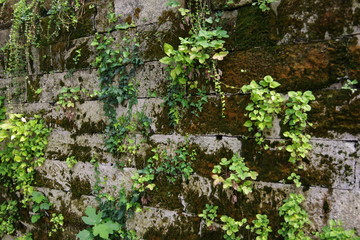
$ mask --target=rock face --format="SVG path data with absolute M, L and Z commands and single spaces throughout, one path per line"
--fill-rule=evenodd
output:
M 250 97 L 234 89 L 226 89 L 226 102 L 225 119 L 221 115 L 221 102 L 213 90 L 208 92 L 208 101 L 197 116 L 187 112 L 178 126 L 172 128 L 168 119 L 169 109 L 163 105 L 168 83 L 166 66 L 158 62 L 165 54 L 162 47 L 165 42 L 177 47 L 180 37 L 186 36 L 187 32 L 181 24 L 181 18 L 173 8 L 165 6 L 167 0 L 92 0 L 87 2 L 84 13 L 75 28 L 51 42 L 47 41 L 32 50 L 32 59 L 29 63 L 30 74 L 26 76 L 6 77 L 4 70 L 4 56 L 0 54 L 0 94 L 8 97 L 8 109 L 15 113 L 40 114 L 49 126 L 53 128 L 49 141 L 45 164 L 37 169 L 35 184 L 65 217 L 64 232 L 48 239 L 75 239 L 75 235 L 85 227 L 81 219 L 88 205 L 96 206 L 94 190 L 96 177 L 92 157 L 99 160 L 100 177 L 107 180 L 103 190 L 116 195 L 121 185 L 130 192 L 133 173 L 145 166 L 146 161 L 151 155 L 151 149 L 157 146 L 172 152 L 188 137 L 189 147 L 197 151 L 197 158 L 192 163 L 194 172 L 189 178 L 170 183 L 163 179 L 156 180 L 156 189 L 149 191 L 143 203 L 144 210 L 128 219 L 126 225 L 144 239 L 221 239 L 223 234 L 220 229 L 209 230 L 198 216 L 207 204 L 219 205 L 220 213 L 239 219 L 246 218 L 252 221 L 258 213 L 267 214 L 274 229 L 272 239 L 279 239 L 276 233 L 282 220 L 278 213 L 278 208 L 290 192 L 302 192 L 306 198 L 304 205 L 312 221 L 309 231 L 320 230 L 331 219 L 341 220 L 346 228 L 360 232 L 360 110 L 360 94 L 341 88 L 347 80 L 360 80 L 360 2 L 356 0 L 279 0 L 271 5 L 271 11 L 263 12 L 246 0 L 236 0 L 229 4 L 224 0 L 212 1 L 212 10 L 222 14 L 220 25 L 228 31 L 229 37 L 226 41 L 226 46 L 230 53 L 219 63 L 224 83 L 239 88 L 253 80 L 260 80 L 266 75 L 270 75 L 281 84 L 279 92 L 312 90 L 316 98 L 311 104 L 309 120 L 314 126 L 306 130 L 312 137 L 311 142 L 314 148 L 304 161 L 304 168 L 299 172 L 304 188 L 296 189 L 293 185 L 280 182 L 293 171 L 294 165 L 288 162 L 288 153 L 274 150 L 281 140 L 285 127 L 275 119 L 273 131 L 266 136 L 271 142 L 271 150 L 261 150 L 243 125 L 247 119 L 245 109 Z M 137 26 L 128 30 L 118 30 L 111 33 L 116 39 L 114 44 L 121 46 L 125 31 L 139 39 L 139 57 L 143 63 L 134 74 L 137 84 L 138 98 L 134 110 L 142 111 L 152 119 L 150 137 L 144 138 L 139 132 L 134 135 L 135 142 L 141 144 L 136 156 L 115 156 L 107 151 L 105 145 L 105 130 L 109 120 L 105 115 L 103 101 L 86 95 L 70 109 L 57 109 L 58 94 L 63 87 L 79 87 L 92 91 L 100 89 L 99 74 L 92 64 L 97 57 L 95 47 L 91 45 L 96 33 L 103 36 L 109 26 L 105 16 L 111 11 L 122 15 L 123 22 L 133 22 Z M 235 153 L 245 158 L 246 165 L 259 173 L 251 194 L 245 195 L 224 190 L 212 184 L 211 171 L 224 157 L 229 158 Z M 10 31 L 14 0 L 0 4 L 0 48 L 6 44 Z M 32 226 L 26 218 L 21 224 L 34 233 L 34 239 L 47 239 L 46 229 L 42 229 L 41 223 Z M 64 161 L 70 156 L 75 156 L 78 162 L 71 170 Z M 116 110 L 118 117 L 127 112 L 126 107 L 119 106 Z M 123 170 L 113 167 L 121 161 L 127 166 Z M 190 1 L 182 0 L 180 5 L 185 6 Z M 37 88 L 43 89 L 39 95 L 34 92 Z M 247 230 L 242 229 L 244 236 L 248 236 Z M 81 57 L 76 55 L 81 49 Z

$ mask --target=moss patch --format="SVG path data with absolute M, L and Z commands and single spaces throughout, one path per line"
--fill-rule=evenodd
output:
M 73 199 L 77 199 L 81 197 L 83 195 L 91 195 L 92 191 L 91 185 L 89 181 L 87 180 L 83 180 L 78 177 L 76 177 L 72 179 L 70 183 L 72 196 Z

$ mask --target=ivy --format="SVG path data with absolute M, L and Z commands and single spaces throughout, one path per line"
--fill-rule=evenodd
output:
M 281 229 L 277 232 L 282 236 L 283 236 L 285 240 L 294 240 L 296 239 L 308 240 L 312 239 L 305 235 L 304 229 L 304 225 L 305 226 L 310 223 L 310 221 L 307 212 L 302 208 L 300 204 L 305 200 L 304 196 L 300 194 L 295 194 L 291 193 L 288 199 L 284 200 L 284 204 L 279 208 L 279 215 L 283 217 L 284 221 L 281 224 Z
M 97 54 L 94 64 L 98 69 L 101 92 L 99 94 L 100 100 L 104 102 L 104 108 L 105 114 L 109 119 L 109 124 L 106 129 L 107 140 L 106 141 L 106 147 L 110 152 L 115 153 L 121 152 L 121 148 L 125 146 L 125 134 L 131 129 L 132 108 L 137 102 L 137 84 L 135 78 L 134 79 L 136 70 L 142 63 L 138 55 L 138 50 L 139 44 L 136 37 L 130 37 L 126 31 L 125 36 L 122 40 L 121 46 L 115 45 L 115 39 L 110 33 L 115 30 L 128 30 L 135 27 L 135 25 L 126 23 L 124 24 L 119 24 L 112 28 L 109 28 L 105 35 L 96 34 L 95 38 L 91 44 L 96 48 Z M 116 110 L 118 106 L 127 106 L 129 111 L 118 120 Z M 117 21 L 117 18 L 113 12 L 108 15 L 108 22 L 111 24 Z M 148 121 L 143 118 L 145 126 Z
M 84 4 L 82 0 L 52 0 L 49 11 L 46 14 L 50 19 L 48 23 L 47 34 L 44 33 L 40 27 L 41 18 L 45 17 L 42 13 L 45 8 L 45 0 L 33 0 L 29 1 L 25 0 L 20 0 L 14 4 L 13 22 L 10 31 L 10 37 L 8 42 L 1 50 L 5 53 L 6 67 L 6 73 L 9 75 L 19 75 L 27 73 L 27 62 L 32 61 L 31 49 L 39 47 L 40 43 L 40 35 L 50 40 L 57 38 L 62 28 L 69 32 L 70 27 L 75 25 L 78 19 L 82 13 L 81 9 Z
M 271 3 L 277 1 L 275 0 L 255 0 L 257 1 L 253 2 L 253 5 L 258 6 L 260 10 L 261 9 L 264 12 L 271 10 L 270 9 L 268 5 Z
M 14 233 L 15 229 L 14 223 L 15 224 L 18 218 L 18 213 L 17 202 L 15 201 L 8 201 L 1 204 L 0 205 L 0 237 L 1 237 L 7 234 L 11 234 Z
M 250 229 L 251 232 L 255 232 L 257 236 L 255 240 L 267 240 L 269 237 L 269 233 L 273 232 L 272 231 L 271 227 L 269 225 L 270 222 L 267 216 L 267 215 L 256 214 L 256 219 L 252 221 L 253 225 L 253 226 L 248 225 L 247 224 L 246 229 Z
M 96 213 L 96 209 L 92 207 L 87 207 L 85 211 L 85 212 L 87 216 L 83 216 L 82 219 L 86 224 L 91 226 L 91 227 L 78 233 L 77 236 L 80 240 L 88 240 L 95 239 L 96 236 L 98 236 L 102 239 L 110 239 L 109 236 L 113 234 L 118 231 L 119 231 L 120 227 L 120 224 L 112 221 L 113 220 L 107 219 L 103 219 L 102 217 L 103 213 L 102 212 Z
M 50 129 L 46 128 L 43 121 L 40 117 L 35 115 L 34 119 L 28 120 L 20 114 L 10 114 L 8 119 L 4 121 L 0 124 L 0 142 L 4 143 L 4 148 L 0 152 L 0 181 L 11 191 L 20 191 L 25 197 L 24 201 L 27 201 L 33 189 L 31 185 L 34 178 L 35 168 L 42 165 L 45 160 L 44 153 L 46 147 L 48 143 L 47 139 L 50 133 Z
M 290 125 L 290 130 L 283 133 L 284 137 L 291 138 L 291 144 L 286 146 L 286 149 L 291 155 L 288 162 L 295 163 L 306 157 L 308 153 L 312 148 L 310 141 L 311 136 L 308 134 L 304 134 L 304 131 L 308 125 L 312 127 L 311 123 L 308 123 L 308 117 L 307 112 L 311 111 L 310 101 L 316 100 L 311 91 L 307 91 L 303 93 L 298 91 L 299 92 L 290 91 L 288 93 L 289 99 L 286 104 L 287 108 L 285 112 L 284 123 Z
M 217 217 L 218 216 L 217 214 L 218 206 L 214 206 L 212 205 L 206 204 L 204 209 L 201 214 L 198 214 L 198 216 L 205 220 L 206 224 L 207 227 L 211 227 L 214 223 L 214 221 Z
M 225 232 L 224 239 L 227 240 L 239 240 L 242 238 L 238 236 L 237 235 L 237 234 L 242 226 L 246 223 L 247 220 L 245 218 L 239 221 L 238 221 L 228 216 L 224 215 L 219 219 L 224 223 L 222 227 L 222 228 Z
M 245 93 L 250 93 L 250 98 L 251 102 L 246 106 L 247 113 L 246 114 L 251 120 L 246 121 L 244 125 L 250 131 L 256 130 L 255 137 L 256 142 L 260 145 L 263 144 L 265 140 L 263 132 L 266 129 L 271 129 L 273 125 L 274 116 L 280 113 L 281 109 L 281 105 L 284 101 L 280 94 L 274 90 L 270 90 L 276 88 L 280 86 L 279 82 L 274 81 L 271 76 L 266 76 L 258 83 L 253 81 L 248 85 L 244 85 L 241 90 Z M 265 143 L 264 148 L 265 150 L 270 147 Z
M 232 158 L 228 160 L 229 159 L 223 158 L 221 160 L 220 165 L 215 165 L 212 171 L 215 174 L 211 176 L 214 180 L 214 185 L 222 183 L 224 189 L 233 188 L 237 191 L 245 194 L 249 194 L 252 190 L 251 186 L 253 182 L 247 179 L 257 180 L 258 173 L 254 171 L 250 171 L 250 169 L 244 164 L 244 159 L 240 157 L 235 153 Z M 223 167 L 227 167 L 224 171 Z
M 319 239 L 324 240 L 341 240 L 345 239 L 358 240 L 360 239 L 360 237 L 356 237 L 355 232 L 354 230 L 346 230 L 342 227 L 342 223 L 340 221 L 330 220 L 327 226 L 323 227 L 321 232 L 319 233 L 320 232 L 315 233 L 315 236 L 319 237 Z
M 216 63 L 224 58 L 228 53 L 224 47 L 224 39 L 229 37 L 226 31 L 219 27 L 213 27 L 214 22 L 220 19 L 211 17 L 209 8 L 205 1 L 197 0 L 193 3 L 189 3 L 189 9 L 179 8 L 178 10 L 183 18 L 183 22 L 191 27 L 188 37 L 180 38 L 180 44 L 177 49 L 167 43 L 164 44 L 164 51 L 167 56 L 163 57 L 159 62 L 168 65 L 169 79 L 168 95 L 165 99 L 166 104 L 170 107 L 169 114 L 172 125 L 178 124 L 185 109 L 193 109 L 191 113 L 196 114 L 202 111 L 203 105 L 207 100 L 204 90 L 200 87 L 201 83 L 198 79 L 204 79 L 207 84 L 209 80 L 214 83 L 216 92 L 220 94 L 222 105 L 225 100 L 225 96 L 220 86 L 221 71 L 216 68 Z M 170 6 L 179 6 L 171 1 Z M 205 71 L 205 76 L 200 73 Z M 224 104 L 222 109 L 225 110 Z

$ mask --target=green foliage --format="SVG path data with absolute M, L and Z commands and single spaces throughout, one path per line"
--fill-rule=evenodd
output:
M 51 216 L 50 223 L 51 221 L 53 225 L 51 229 L 48 234 L 51 236 L 59 231 L 65 232 L 64 231 L 63 225 L 64 223 L 64 218 L 62 214 L 58 214 L 54 213 Z
M 46 34 L 40 26 L 43 8 L 45 9 L 45 0 L 20 0 L 14 4 L 13 22 L 10 31 L 10 37 L 8 42 L 1 50 L 6 54 L 6 74 L 13 75 L 24 74 L 28 68 L 26 62 L 31 61 L 31 48 L 35 47 L 39 47 L 40 41 L 40 36 L 48 40 L 52 40 L 59 36 L 60 31 L 63 29 L 69 31 L 70 27 L 75 25 L 78 19 L 82 13 L 81 9 L 83 4 L 81 0 L 52 0 L 50 5 L 51 7 L 47 13 L 49 18 Z
M 353 230 L 345 230 L 342 226 L 342 225 L 341 221 L 330 220 L 328 225 L 323 228 L 321 233 L 317 233 L 314 235 L 318 237 L 322 240 L 342 240 L 346 239 L 353 240 L 359 240 L 360 238 L 355 236 L 355 231 Z
M 246 121 L 244 125 L 251 131 L 256 130 L 255 137 L 256 142 L 261 145 L 265 140 L 262 132 L 266 129 L 270 129 L 273 127 L 273 123 L 274 115 L 279 114 L 281 110 L 281 105 L 284 101 L 280 94 L 275 91 L 269 89 L 274 89 L 281 85 L 277 82 L 270 76 L 265 76 L 264 79 L 259 82 L 259 84 L 253 81 L 248 85 L 244 85 L 241 90 L 245 93 L 250 92 L 250 98 L 251 102 L 246 106 L 246 110 L 250 113 L 245 114 L 251 119 Z M 268 145 L 264 145 L 264 149 L 269 149 Z
M 242 226 L 246 223 L 247 220 L 245 218 L 240 221 L 237 221 L 234 219 L 225 215 L 222 215 L 220 219 L 224 224 L 222 227 L 222 228 L 225 232 L 224 239 L 227 240 L 239 240 L 242 238 L 238 236 L 237 235 L 237 234 Z
M 143 136 L 148 137 L 151 133 L 151 119 L 142 112 L 138 112 L 134 113 L 128 112 L 121 116 L 117 120 L 113 125 L 111 129 L 112 133 L 111 133 L 105 143 L 110 152 L 117 153 L 124 153 L 132 155 L 136 154 L 139 147 L 139 143 L 136 143 L 136 134 L 140 132 Z
M 120 230 L 121 225 L 118 223 L 114 222 L 110 219 L 108 218 L 104 219 L 102 216 L 103 214 L 101 211 L 97 213 L 95 208 L 88 206 L 85 211 L 85 212 L 87 216 L 83 216 L 82 219 L 87 225 L 91 226 L 85 230 L 83 230 L 77 234 L 77 238 L 81 240 L 104 239 L 110 239 L 109 237 L 113 234 Z M 100 238 L 95 238 L 98 236 Z
M 357 80 L 350 80 L 348 79 L 344 85 L 343 87 L 342 85 L 342 89 L 349 90 L 352 92 L 350 93 L 355 93 L 357 90 L 354 86 L 359 83 L 358 82 Z
M 16 223 L 18 214 L 17 202 L 15 201 L 6 201 L 8 202 L 3 202 L 0 206 L 0 237 L 1 237 L 7 234 L 11 234 L 15 231 L 15 227 L 14 224 Z
M 284 222 L 281 223 L 281 229 L 277 232 L 282 236 L 283 236 L 285 240 L 306 240 L 310 238 L 305 235 L 304 230 L 304 226 L 310 223 L 310 221 L 307 212 L 302 208 L 300 204 L 305 200 L 304 196 L 299 194 L 295 194 L 291 193 L 288 199 L 284 200 L 284 204 L 279 208 L 279 215 L 284 218 Z
M 144 169 L 140 171 L 140 175 L 146 176 L 146 175 L 150 176 L 155 175 L 159 177 L 165 176 L 169 183 L 174 183 L 180 177 L 184 177 L 185 180 L 187 180 L 193 172 L 193 170 L 190 163 L 196 159 L 196 153 L 194 150 L 190 152 L 188 149 L 187 142 L 184 145 L 175 150 L 174 155 L 169 155 L 166 150 L 161 151 L 159 148 L 151 149 L 154 155 L 147 160 L 147 165 Z M 146 187 L 148 188 L 155 187 L 151 185 Z
M 277 1 L 275 0 L 257 0 L 252 4 L 254 5 L 258 5 L 259 9 L 261 9 L 263 12 L 268 11 L 271 9 L 267 6 L 271 3 Z
M 51 3 L 50 8 L 47 13 L 49 17 L 49 22 L 47 30 L 47 39 L 50 40 L 54 39 L 58 37 L 62 29 L 64 29 L 68 32 L 71 26 L 75 26 L 78 22 L 78 18 L 82 15 L 84 2 L 83 0 L 52 0 Z
M 69 156 L 71 157 L 67 157 L 65 161 L 66 161 L 67 165 L 69 168 L 73 168 L 73 166 L 75 166 L 78 162 L 76 158 L 74 157 L 76 156 Z
M 224 189 L 232 188 L 239 192 L 243 192 L 245 194 L 252 192 L 252 181 L 246 179 L 250 178 L 255 181 L 258 175 L 255 171 L 251 171 L 245 164 L 243 159 L 238 154 L 234 154 L 232 158 L 228 160 L 229 159 L 223 158 L 221 160 L 220 165 L 215 165 L 212 171 L 215 174 L 212 176 L 215 185 L 222 183 Z M 224 166 L 227 169 L 223 169 Z
M 63 87 L 58 95 L 58 100 L 56 103 L 58 106 L 64 109 L 70 108 L 74 108 L 75 106 L 75 102 L 77 102 L 82 98 L 83 98 L 87 91 L 86 89 L 81 89 L 81 87 L 77 86 L 79 87 L 66 88 L 68 87 Z
M 114 30 L 127 30 L 136 26 L 133 24 L 124 23 L 126 24 L 119 24 L 112 28 L 109 28 L 105 35 L 96 34 L 95 38 L 91 44 L 96 48 L 97 55 L 94 64 L 98 69 L 101 90 L 100 94 L 100 98 L 104 103 L 104 108 L 105 114 L 110 120 L 106 130 L 107 139 L 106 146 L 110 152 L 115 153 L 121 148 L 126 151 L 125 135 L 131 127 L 132 112 L 132 108 L 137 102 L 137 83 L 134 77 L 136 70 L 142 63 L 138 55 L 138 50 L 139 44 L 136 37 L 131 37 L 127 32 L 121 41 L 121 45 L 117 44 L 115 38 L 110 34 Z M 128 116 L 124 116 L 118 121 L 116 111 L 119 105 L 129 107 Z M 108 22 L 111 24 L 118 20 L 114 13 L 108 13 Z M 131 147 L 129 150 L 134 151 Z
M 302 184 L 300 180 L 300 176 L 293 172 L 287 179 L 288 180 L 292 181 L 295 185 L 295 186 L 299 188 L 299 186 L 300 188 Z
M 206 221 L 206 226 L 209 227 L 213 225 L 214 223 L 215 218 L 216 220 L 217 214 L 218 206 L 214 206 L 206 204 L 205 207 L 205 208 L 202 212 L 202 214 L 197 215 L 202 218 Z
M 50 129 L 46 128 L 40 117 L 35 115 L 34 119 L 28 120 L 20 114 L 10 114 L 8 119 L 4 121 L 0 124 L 0 142 L 2 142 L 4 147 L 0 152 L 0 182 L 11 191 L 20 191 L 25 197 L 25 202 L 33 190 L 31 184 L 34 178 L 35 168 L 42 165 L 45 160 L 44 153 L 46 147 L 48 143 L 47 139 L 50 133 Z
M 4 96 L 0 96 L 0 123 L 3 119 L 4 121 L 6 117 L 6 108 L 4 107 L 5 103 L 5 98 Z
M 307 121 L 308 117 L 307 112 L 311 111 L 310 101 L 315 100 L 315 98 L 311 91 L 307 91 L 303 93 L 298 91 L 299 92 L 290 91 L 289 93 L 288 91 L 289 99 L 286 104 L 287 108 L 285 112 L 284 124 L 289 124 L 290 130 L 283 133 L 284 136 L 291 139 L 291 144 L 286 146 L 286 149 L 291 155 L 288 162 L 295 163 L 306 157 L 307 153 L 312 149 L 312 145 L 309 143 L 311 136 L 303 133 L 305 129 L 308 125 L 313 126 Z
M 33 240 L 32 235 L 32 233 L 28 233 L 20 237 L 16 238 L 16 240 Z
M 228 53 L 224 47 L 225 40 L 222 39 L 229 37 L 226 31 L 218 27 L 213 26 L 214 21 L 219 21 L 210 16 L 211 13 L 205 1 L 197 0 L 189 3 L 189 9 L 179 8 L 179 11 L 183 18 L 185 23 L 191 26 L 188 37 L 180 38 L 180 44 L 177 49 L 167 43 L 164 44 L 164 51 L 167 56 L 163 57 L 159 62 L 168 65 L 169 77 L 170 83 L 168 89 L 168 94 L 165 100 L 170 109 L 169 116 L 172 124 L 178 124 L 185 109 L 193 108 L 192 113 L 197 115 L 197 112 L 202 111 L 203 105 L 207 101 L 207 97 L 199 86 L 199 79 L 211 80 L 216 86 L 215 90 L 219 93 L 222 101 L 224 100 L 225 96 L 220 87 L 220 81 L 221 71 L 217 70 L 216 66 L 216 62 L 222 60 Z M 192 100 L 193 97 L 197 95 L 196 100 Z M 179 6 L 172 2 L 170 5 Z M 205 75 L 200 74 L 205 71 Z
M 41 192 L 33 191 L 31 194 L 31 199 L 33 203 L 32 208 L 33 216 L 32 214 L 31 221 L 32 223 L 36 223 L 40 218 L 47 215 L 47 212 L 45 211 L 49 210 L 52 205 L 47 198 Z
M 135 232 L 131 230 L 127 230 L 126 226 L 126 222 L 127 218 L 132 216 L 135 211 L 141 211 L 140 203 L 139 205 L 138 201 L 141 193 L 135 190 L 127 193 L 125 189 L 121 188 L 117 197 L 113 197 L 108 194 L 102 192 L 103 188 L 101 185 L 99 166 L 95 159 L 91 161 L 95 163 L 95 173 L 96 179 L 95 183 L 94 192 L 96 195 L 96 199 L 99 205 L 99 209 L 101 213 L 102 219 L 107 220 L 109 219 L 114 222 L 120 224 L 119 231 L 113 234 L 115 240 L 120 238 L 126 240 L 134 240 L 138 239 Z M 90 231 L 82 231 L 81 235 L 84 237 L 91 236 Z
M 267 240 L 269 236 L 269 232 L 270 234 L 272 231 L 271 227 L 269 225 L 269 220 L 267 216 L 267 215 L 256 214 L 256 219 L 252 221 L 253 225 L 253 226 L 248 225 L 247 224 L 246 229 L 250 229 L 251 232 L 255 232 L 257 235 L 256 239 L 254 240 Z

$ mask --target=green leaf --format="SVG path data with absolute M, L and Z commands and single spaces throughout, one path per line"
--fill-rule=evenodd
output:
M 82 219 L 86 224 L 91 225 L 95 225 L 100 223 L 101 221 L 102 216 L 102 212 L 99 212 L 99 214 L 96 214 L 96 209 L 90 206 L 88 206 L 85 211 L 85 213 L 89 216 L 83 216 Z
M 164 45 L 164 51 L 166 55 L 171 56 L 174 51 L 174 49 L 170 44 L 166 43 Z
M 37 191 L 33 191 L 32 194 L 32 200 L 36 203 L 41 203 L 42 201 L 46 199 L 46 198 L 42 193 Z
M 35 214 L 37 215 L 33 215 L 31 218 L 31 221 L 32 223 L 36 223 L 41 217 L 41 215 L 39 214 Z
M 273 82 L 273 78 L 270 76 L 268 75 L 264 77 L 264 81 L 268 83 L 269 83 Z
M 244 126 L 250 128 L 248 127 L 252 127 L 253 124 L 251 124 L 253 123 L 249 120 L 245 122 L 244 125 Z
M 219 60 L 220 61 L 224 59 L 224 57 L 228 55 L 228 52 L 226 51 L 221 51 L 223 52 L 215 53 L 212 58 L 216 60 Z
M 276 88 L 281 85 L 279 84 L 281 83 L 275 82 L 277 81 L 272 81 L 270 84 L 270 88 Z
M 49 210 L 50 206 L 50 204 L 48 203 L 43 203 L 40 205 L 40 209 L 47 210 Z
M 94 236 L 99 236 L 104 239 L 109 239 L 109 235 L 114 233 L 114 231 L 118 231 L 120 229 L 121 225 L 118 223 L 113 222 L 113 221 L 110 220 L 102 224 L 96 225 L 93 229 Z
M 80 232 L 75 236 L 81 240 L 90 240 L 94 239 L 94 238 L 90 231 L 86 230 L 84 230 Z
M 167 65 L 171 64 L 172 60 L 172 58 L 168 57 L 164 57 L 160 59 L 160 62 Z

